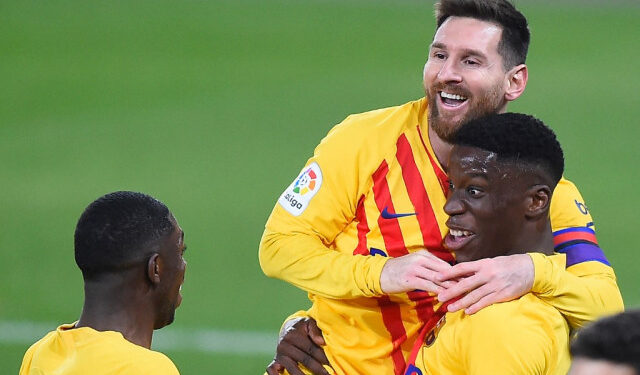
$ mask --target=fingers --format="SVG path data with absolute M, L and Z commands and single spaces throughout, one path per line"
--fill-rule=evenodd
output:
M 304 319 L 296 324 L 292 330 L 285 335 L 277 347 L 276 361 L 284 365 L 289 372 L 294 375 L 290 367 L 295 367 L 294 371 L 298 369 L 297 363 L 301 363 L 315 374 L 328 375 L 327 371 L 324 369 L 323 364 L 330 364 L 322 348 L 313 341 L 311 335 L 316 336 L 316 340 L 324 342 L 322 338 L 322 333 L 313 319 Z
M 287 372 L 291 375 L 305 375 L 299 368 L 297 364 L 298 363 L 294 361 L 289 358 L 279 358 L 278 361 L 280 361 L 284 368 L 286 368 Z
M 275 358 L 269 365 L 266 369 L 267 374 L 270 375 L 278 375 L 282 372 L 284 371 L 284 367 L 282 365 L 275 361 Z
M 438 294 L 444 291 L 444 288 L 427 279 L 420 278 L 416 278 L 414 281 L 409 283 L 412 287 L 414 289 L 425 291 L 436 294 Z
M 426 258 L 427 262 L 423 263 L 423 267 L 427 268 L 436 272 L 444 272 L 452 268 L 450 264 L 425 250 L 420 250 L 412 254 L 418 255 L 424 258 Z
M 470 293 L 460 300 L 453 304 L 453 306 L 460 305 L 462 300 L 466 298 L 471 294 L 473 294 L 472 290 L 473 291 L 481 286 L 487 282 L 481 275 L 475 274 L 475 275 L 465 278 L 461 280 L 451 287 L 444 290 L 438 294 L 438 300 L 441 302 L 445 302 L 452 299 L 467 293 Z M 473 295 L 469 298 L 469 299 L 473 298 Z
M 309 318 L 307 327 L 308 331 L 308 335 L 314 343 L 318 346 L 322 346 L 326 345 L 326 343 L 323 337 L 322 332 L 318 326 L 317 327 L 317 322 L 313 319 Z
M 484 284 L 471 291 L 467 294 L 458 300 L 452 303 L 448 307 L 448 311 L 452 312 L 467 308 L 476 303 L 486 296 L 491 294 L 495 291 L 491 287 L 490 285 Z
M 497 302 L 501 302 L 496 293 L 490 293 L 472 305 L 465 309 L 465 314 L 470 315 L 474 314 L 480 310 L 492 304 Z
M 460 263 L 450 267 L 447 269 L 440 272 L 438 276 L 438 280 L 443 282 L 449 280 L 454 280 L 468 276 L 471 274 L 478 272 L 481 266 L 481 261 L 474 261 L 470 262 Z

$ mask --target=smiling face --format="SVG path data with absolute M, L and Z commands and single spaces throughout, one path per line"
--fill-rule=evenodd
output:
M 462 262 L 509 254 L 516 246 L 526 219 L 525 215 L 527 183 L 515 164 L 498 161 L 495 153 L 472 147 L 455 145 L 450 156 L 450 194 L 444 207 L 445 211 L 450 217 L 446 224 L 450 230 L 444 240 L 445 247 L 455 252 L 457 261 Z
M 184 242 L 184 233 L 178 224 L 175 218 L 171 217 L 171 221 L 174 227 L 173 231 L 160 242 L 159 255 L 162 269 L 161 280 L 162 285 L 159 296 L 159 309 L 158 320 L 155 325 L 155 330 L 172 323 L 175 316 L 175 311 L 182 302 L 181 289 L 184 280 L 186 268 L 186 262 L 184 258 L 184 253 L 186 250 L 186 246 Z
M 429 124 L 440 138 L 448 141 L 458 127 L 469 120 L 491 113 L 504 111 L 508 100 L 505 96 L 510 76 L 514 72 L 504 70 L 502 56 L 497 52 L 503 28 L 493 23 L 466 17 L 450 17 L 438 28 L 430 48 L 429 57 L 424 67 L 423 78 L 424 89 L 429 105 Z

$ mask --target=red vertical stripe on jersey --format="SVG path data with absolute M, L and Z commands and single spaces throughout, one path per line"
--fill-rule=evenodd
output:
M 448 177 L 444 171 L 440 167 L 434 158 L 429 151 L 424 141 L 424 138 L 422 134 L 420 129 L 420 125 L 418 125 L 417 130 L 424 148 L 429 158 L 433 168 L 445 195 L 448 195 L 449 184 Z
M 437 220 L 423 181 L 422 176 L 416 164 L 411 147 L 404 133 L 397 141 L 397 150 L 396 157 L 400 164 L 405 185 L 410 199 L 417 213 L 416 218 L 420 226 L 424 244 L 427 249 L 435 255 L 446 261 L 453 261 L 454 259 L 451 253 L 442 247 L 442 237 Z M 442 187 L 442 181 L 440 183 Z
M 392 302 L 388 296 L 378 297 L 378 304 L 380 307 L 384 324 L 387 329 L 392 335 L 392 343 L 393 347 L 391 355 L 394 365 L 394 374 L 399 375 L 403 374 L 406 365 L 401 346 L 406 340 L 407 338 L 406 332 L 402 322 L 401 311 L 398 305 L 394 302 Z
M 387 254 L 392 257 L 397 257 L 408 254 L 397 218 L 385 219 L 380 216 L 378 218 L 378 224 L 384 241 Z M 384 159 L 380 166 L 373 174 L 373 187 L 374 199 L 377 207 L 380 212 L 386 209 L 389 213 L 395 213 L 390 191 L 386 177 L 388 172 L 388 165 Z
M 387 330 L 390 333 L 393 347 L 391 355 L 394 365 L 394 374 L 399 375 L 403 373 L 405 366 L 405 361 L 401 347 L 402 343 L 406 340 L 407 336 L 406 331 L 402 322 L 401 310 L 397 303 L 392 302 L 388 296 L 378 297 L 378 304 L 380 307 L 383 321 Z M 379 215 L 378 223 L 385 245 L 385 249 L 388 255 L 392 257 L 396 257 L 408 254 L 403 240 L 399 224 L 397 219 L 384 219 Z M 388 164 L 383 160 L 381 164 L 372 176 L 373 180 L 373 188 L 374 200 L 379 211 L 381 212 L 386 208 L 388 212 L 395 212 L 391 198 L 389 187 L 386 178 L 388 171 Z
M 358 222 L 357 227 L 357 231 L 358 243 L 353 253 L 355 255 L 369 255 L 370 253 L 367 245 L 367 241 L 366 237 L 370 229 L 369 229 L 366 216 L 366 212 L 364 206 L 364 201 L 365 196 L 363 195 L 359 200 L 356 210 L 355 218 Z

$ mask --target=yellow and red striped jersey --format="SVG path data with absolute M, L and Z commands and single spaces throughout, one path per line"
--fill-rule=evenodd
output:
M 384 296 L 380 287 L 380 274 L 388 257 L 397 257 L 425 248 L 446 261 L 454 261 L 454 256 L 442 246 L 442 239 L 446 232 L 444 207 L 448 185 L 446 175 L 436 158 L 428 138 L 427 105 L 425 98 L 402 105 L 350 116 L 331 130 L 318 146 L 300 174 L 280 197 L 266 225 L 260 248 L 260 264 L 267 275 L 285 280 L 308 292 L 313 305 L 307 314 L 317 320 L 327 342 L 326 353 L 337 374 L 404 373 L 409 352 L 421 328 L 433 316 L 438 304 L 434 296 L 422 291 Z M 611 268 L 603 264 L 609 277 L 595 281 L 595 295 L 619 293 Z M 550 298 L 557 298 L 553 284 L 536 276 L 536 286 Z M 554 266 L 545 262 L 535 262 L 536 274 L 548 272 Z M 586 311 L 603 300 L 595 298 L 584 302 Z M 575 218 L 572 213 L 558 215 L 569 225 Z M 571 295 L 577 299 L 588 299 L 591 294 L 584 292 Z M 581 222 L 566 227 L 585 225 Z

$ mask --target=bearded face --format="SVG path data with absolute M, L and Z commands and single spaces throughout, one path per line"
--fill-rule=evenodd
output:
M 429 106 L 428 111 L 429 126 L 445 141 L 449 140 L 460 125 L 472 119 L 488 114 L 503 111 L 507 103 L 505 93 L 509 85 L 508 72 L 504 70 L 502 56 L 497 51 L 503 29 L 496 24 L 467 17 L 450 17 L 439 28 L 430 47 L 429 56 L 423 72 L 424 87 Z

